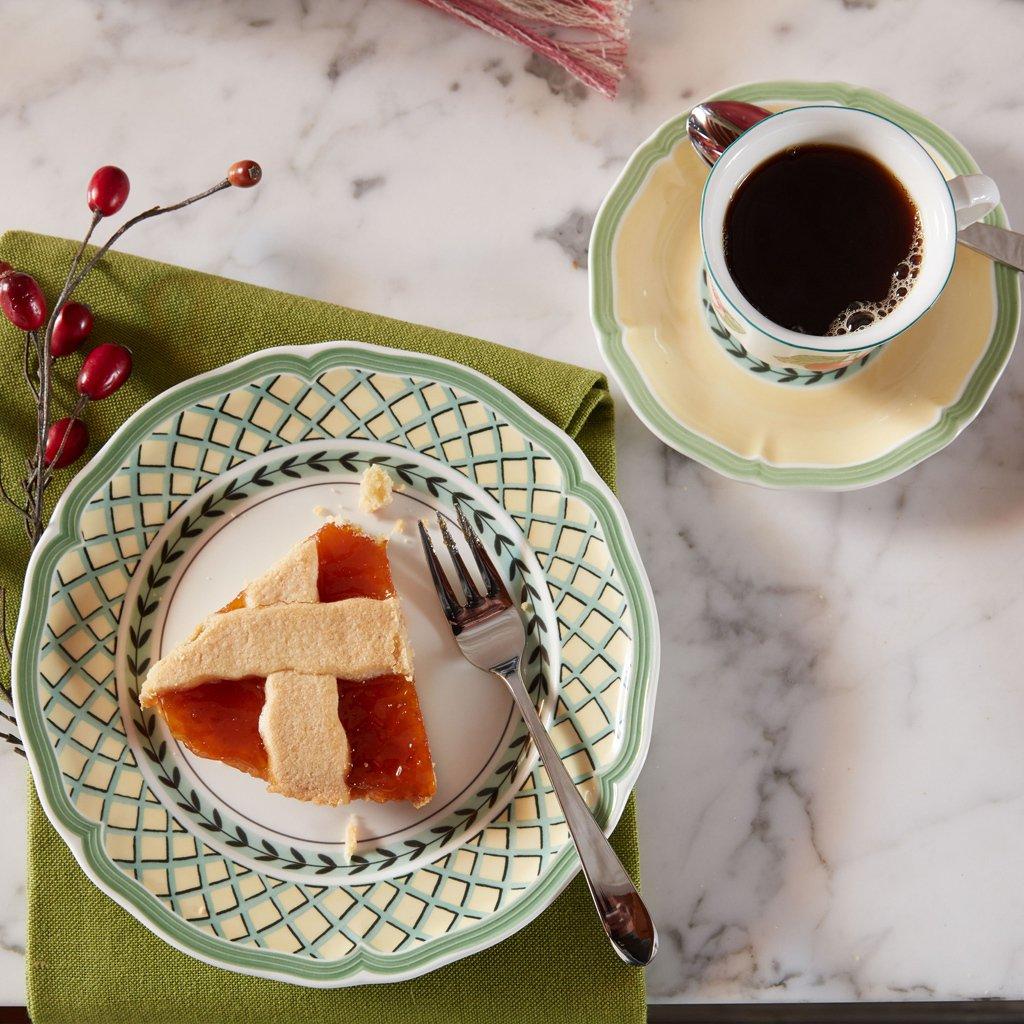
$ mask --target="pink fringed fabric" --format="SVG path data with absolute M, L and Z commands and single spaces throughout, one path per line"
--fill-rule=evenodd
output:
M 507 38 L 526 46 L 560 66 L 588 86 L 611 98 L 615 96 L 624 71 L 628 42 L 628 18 L 631 0 L 420 0 L 429 5 L 496 36 Z

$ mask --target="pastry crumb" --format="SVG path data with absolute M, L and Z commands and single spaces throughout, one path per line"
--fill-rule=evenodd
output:
M 407 519 L 401 518 L 394 522 L 388 535 L 389 540 L 394 543 L 407 544 L 411 542 L 409 522 Z
M 375 512 L 389 505 L 393 498 L 393 484 L 391 478 L 385 470 L 378 464 L 372 464 L 366 470 L 363 475 L 360 486 L 359 505 L 360 509 L 365 512 Z
M 313 513 L 320 518 L 329 518 L 333 515 L 330 510 L 324 506 L 318 505 L 313 508 Z
M 346 828 L 345 849 L 347 858 L 350 860 L 354 856 L 358 849 L 359 839 L 359 820 L 357 815 L 351 815 L 348 820 Z

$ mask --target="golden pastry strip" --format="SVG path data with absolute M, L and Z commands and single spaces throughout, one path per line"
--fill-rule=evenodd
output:
M 338 715 L 338 692 L 336 678 L 331 675 L 314 675 L 295 672 L 278 672 L 268 675 L 265 686 L 265 702 L 259 718 L 259 731 L 268 755 L 268 790 L 303 800 L 333 806 L 348 802 L 349 790 L 345 780 L 350 764 L 349 744 Z
M 261 607 L 284 603 L 317 603 L 318 560 L 315 539 L 307 538 L 292 549 L 286 556 L 260 577 L 248 585 L 242 593 L 246 607 Z
M 400 606 L 396 598 L 377 600 L 359 597 L 325 604 L 284 604 L 267 607 L 242 608 L 210 616 L 194 637 L 152 666 L 141 692 L 141 705 L 150 706 L 161 692 L 191 687 L 217 679 L 238 679 L 250 676 L 267 677 L 276 672 L 289 671 L 361 681 L 386 674 L 412 676 L 411 652 L 407 644 Z

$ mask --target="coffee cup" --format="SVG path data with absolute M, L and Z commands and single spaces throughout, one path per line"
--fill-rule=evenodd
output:
M 924 146 L 906 130 L 883 116 L 854 108 L 821 105 L 793 108 L 775 113 L 749 128 L 726 148 L 709 172 L 701 200 L 700 225 L 710 326 L 730 353 L 749 369 L 776 383 L 826 384 L 852 374 L 917 321 L 936 302 L 952 272 L 958 230 L 982 218 L 1000 202 L 997 186 L 989 177 L 978 173 L 947 180 Z M 874 159 L 896 178 L 916 207 L 920 234 L 920 258 L 913 284 L 891 310 L 860 329 L 843 334 L 807 334 L 774 322 L 755 307 L 735 282 L 726 257 L 726 219 L 732 198 L 750 174 L 777 155 L 806 146 L 838 146 L 856 150 Z

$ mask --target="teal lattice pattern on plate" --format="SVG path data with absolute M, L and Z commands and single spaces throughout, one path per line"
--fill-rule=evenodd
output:
M 451 502 L 458 498 L 492 548 L 523 608 L 529 636 L 526 663 L 534 668 L 529 677 L 530 690 L 540 697 L 552 656 L 540 640 L 548 628 L 532 602 L 541 600 L 542 575 L 517 555 L 518 542 L 504 532 L 495 515 L 467 493 L 468 482 L 439 474 L 429 464 L 408 461 L 408 456 L 361 452 L 346 445 L 337 450 L 318 441 L 289 447 L 290 454 L 235 474 L 220 477 L 167 526 L 149 547 L 154 557 L 143 567 L 122 619 L 127 622 L 127 636 L 122 632 L 128 683 L 122 690 L 122 709 L 129 727 L 134 726 L 134 745 L 154 767 L 150 784 L 160 789 L 163 802 L 178 809 L 216 847 L 229 856 L 248 856 L 248 866 L 314 875 L 317 881 L 351 879 L 369 880 L 373 875 L 409 868 L 452 847 L 495 816 L 523 780 L 525 726 L 517 720 L 498 762 L 469 799 L 442 818 L 433 817 L 420 833 L 393 844 L 365 849 L 350 858 L 339 847 L 332 851 L 284 844 L 208 800 L 187 778 L 187 769 L 175 756 L 178 751 L 157 714 L 138 709 L 138 694 L 153 656 L 154 622 L 163 597 L 174 584 L 174 568 L 206 534 L 206 529 L 254 497 L 261 498 L 279 482 L 314 480 L 325 475 L 350 475 L 357 480 L 370 463 L 388 467 L 402 485 Z M 610 719 L 590 732 L 590 741 L 598 743 L 614 729 Z M 576 713 L 566 709 L 559 722 L 569 722 Z M 594 765 L 588 762 L 582 777 L 592 777 Z
M 553 738 L 564 760 L 608 828 L 617 820 L 647 750 L 657 661 L 656 623 L 649 589 L 619 509 L 575 446 L 492 381 L 445 361 L 345 342 L 261 353 L 175 388 L 133 417 L 69 488 L 32 562 L 18 635 L 15 674 L 19 716 L 45 807 L 89 874 L 130 911 L 178 947 L 220 966 L 317 985 L 350 984 L 412 976 L 489 944 L 519 928 L 546 906 L 579 867 L 558 806 L 517 721 L 475 793 L 397 844 L 363 849 L 350 860 L 338 849 L 291 846 L 256 829 L 190 783 L 187 766 L 157 718 L 139 711 L 134 699 L 150 659 L 168 589 L 203 538 L 245 504 L 312 479 L 356 478 L 370 461 L 384 462 L 404 485 L 442 509 L 460 496 L 525 604 L 535 691 L 554 692 Z

